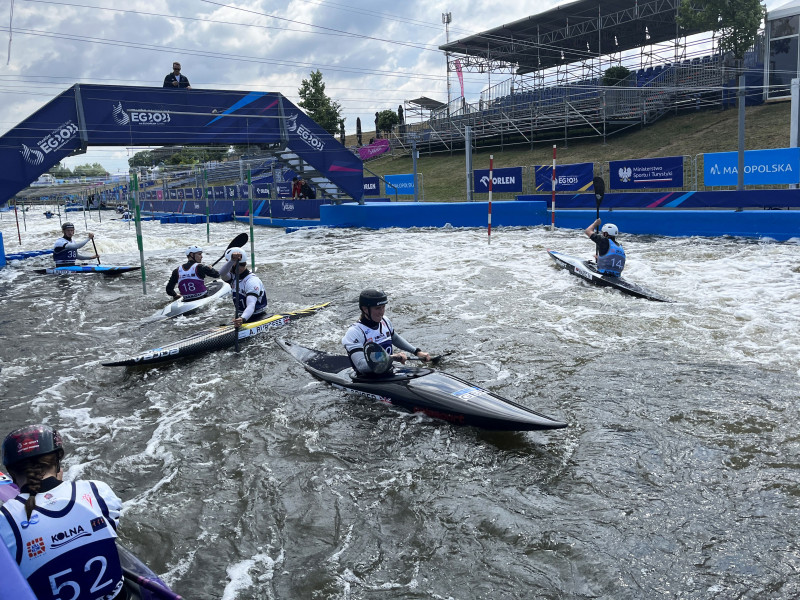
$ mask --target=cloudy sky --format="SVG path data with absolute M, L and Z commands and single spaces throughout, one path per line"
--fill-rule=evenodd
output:
M 360 116 L 365 131 L 372 129 L 376 110 L 395 109 L 406 100 L 424 96 L 444 101 L 447 97 L 444 54 L 436 48 L 446 41 L 442 13 L 451 12 L 450 41 L 538 13 L 559 3 L 555 0 L 468 0 L 391 2 L 367 0 L 129 0 L 0 0 L 0 22 L 11 26 L 4 30 L 0 68 L 0 135 L 11 128 L 61 92 L 77 83 L 160 86 L 176 59 L 194 88 L 278 91 L 296 103 L 299 84 L 312 70 L 321 69 L 328 94 L 342 105 L 348 134 L 355 131 L 356 118 Z M 96 148 L 64 162 L 71 168 L 78 164 L 99 162 L 112 172 L 127 171 L 127 159 L 139 149 Z M 488 84 L 487 75 L 465 74 L 466 98 L 474 101 Z M 769 8 L 783 4 L 784 0 L 767 3 Z M 454 94 L 459 84 L 452 78 Z

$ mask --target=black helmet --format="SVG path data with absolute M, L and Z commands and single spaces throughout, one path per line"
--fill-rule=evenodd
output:
M 371 307 L 384 305 L 388 303 L 388 299 L 385 293 L 374 289 L 366 289 L 361 292 L 359 298 L 359 307 Z
M 60 460 L 64 454 L 61 436 L 58 431 L 44 424 L 37 424 L 24 427 L 16 430 L 7 435 L 3 443 L 3 464 L 8 467 L 26 459 L 57 452 Z
M 75 228 L 74 224 L 70 222 L 64 222 L 61 227 L 63 232 L 65 230 L 68 228 Z

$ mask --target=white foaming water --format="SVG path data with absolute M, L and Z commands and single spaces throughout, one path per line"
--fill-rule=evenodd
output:
M 496 228 L 488 246 L 485 231 L 464 229 L 255 231 L 255 261 L 274 312 L 332 300 L 331 308 L 246 344 L 238 354 L 226 351 L 146 371 L 102 368 L 98 363 L 176 340 L 233 317 L 229 300 L 173 321 L 142 327 L 142 321 L 169 302 L 163 288 L 188 243 L 206 247 L 206 263 L 214 262 L 234 235 L 248 230 L 240 224 L 212 224 L 210 245 L 203 225 L 144 223 L 148 296 L 136 271 L 118 278 L 34 276 L 28 270 L 52 263 L 48 257 L 27 259 L 1 270 L 0 400 L 7 431 L 32 421 L 48 421 L 66 432 L 68 476 L 106 480 L 124 500 L 123 540 L 185 597 L 262 598 L 347 598 L 423 596 L 528 598 L 535 588 L 544 597 L 658 597 L 665 594 L 702 598 L 711 588 L 728 597 L 793 597 L 797 560 L 774 549 L 792 547 L 800 531 L 791 514 L 800 486 L 791 458 L 800 374 L 800 275 L 797 243 L 621 235 L 628 256 L 625 277 L 676 300 L 671 304 L 648 302 L 591 286 L 555 266 L 546 249 L 589 258 L 594 248 L 580 231 Z M 385 288 L 390 297 L 388 314 L 403 337 L 433 353 L 453 351 L 440 368 L 569 423 L 569 429 L 549 433 L 499 434 L 459 428 L 338 392 L 314 380 L 273 343 L 280 336 L 331 352 L 342 352 L 340 337 L 358 315 L 354 300 L 365 287 Z M 105 263 L 139 264 L 134 227 L 94 215 L 90 225 Z M 22 250 L 48 249 L 59 233 L 57 222 L 29 217 Z M 0 220 L 7 252 L 15 251 L 16 232 L 6 213 Z M 82 218 L 70 216 L 83 237 Z

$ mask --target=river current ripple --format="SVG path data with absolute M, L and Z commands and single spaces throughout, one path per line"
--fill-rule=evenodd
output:
M 204 225 L 144 223 L 148 295 L 136 271 L 118 278 L 36 276 L 29 269 L 50 263 L 46 257 L 23 260 L 0 270 L 0 385 L 2 434 L 31 421 L 46 421 L 63 431 L 67 447 L 67 477 L 106 480 L 124 501 L 121 540 L 188 599 L 510 599 L 795 598 L 800 596 L 800 493 L 798 411 L 800 356 L 800 273 L 797 242 L 621 236 L 629 257 L 625 276 L 675 299 L 673 304 L 650 303 L 587 285 L 554 265 L 545 249 L 588 257 L 594 249 L 580 231 L 537 228 L 495 228 L 489 245 L 485 229 L 306 230 L 293 233 L 256 228 L 255 259 L 274 312 L 331 300 L 331 308 L 246 344 L 239 353 L 225 351 L 146 371 L 103 368 L 99 363 L 172 341 L 233 317 L 229 302 L 176 322 L 143 326 L 141 321 L 167 303 L 162 287 L 189 243 L 206 246 L 205 262 L 214 262 L 243 224 L 213 224 L 208 244 Z M 339 351 L 342 333 L 357 316 L 355 300 L 363 287 L 385 288 L 391 298 L 388 313 L 407 340 L 435 353 L 453 351 L 440 368 L 569 423 L 568 429 L 550 432 L 500 433 L 461 428 L 338 392 L 315 380 L 274 343 L 279 336 L 328 351 Z M 139 264 L 133 226 L 94 214 L 88 223 L 76 216 L 80 237 L 88 225 L 106 264 Z M 29 215 L 20 248 L 12 218 L 5 212 L 0 221 L 8 252 L 48 248 L 58 235 L 58 222 Z

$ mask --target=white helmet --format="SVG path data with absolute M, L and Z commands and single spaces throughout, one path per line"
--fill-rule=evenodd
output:
M 230 256 L 234 253 L 241 253 L 242 257 L 239 263 L 242 264 L 246 264 L 248 259 L 247 253 L 243 248 L 234 247 L 227 250 L 225 254 L 225 259 L 230 262 L 232 260 Z
M 191 254 L 196 253 L 202 253 L 203 249 L 200 247 L 196 245 L 192 245 L 187 248 L 185 253 L 187 257 Z
M 607 224 L 603 225 L 601 231 L 608 234 L 611 237 L 617 236 L 619 232 L 617 226 L 608 222 Z

